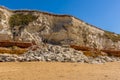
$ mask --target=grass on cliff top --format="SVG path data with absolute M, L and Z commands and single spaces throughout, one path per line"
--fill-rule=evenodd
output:
M 22 14 L 15 14 L 10 17 L 9 22 L 9 23 L 11 27 L 23 25 L 23 26 L 27 25 L 31 22 L 37 19 L 38 17 L 32 14 L 26 14 L 20 13 Z
M 120 34 L 116 34 L 112 32 L 106 31 L 105 31 L 104 35 L 107 39 L 111 39 L 113 42 L 117 42 L 120 41 Z

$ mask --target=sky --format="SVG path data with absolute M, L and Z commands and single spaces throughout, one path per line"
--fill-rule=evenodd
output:
M 88 23 L 105 30 L 113 32 L 120 34 L 120 0 L 0 0 L 0 6 L 4 6 L 10 9 L 27 9 L 38 10 L 52 13 L 59 14 L 65 14 L 72 15 Z

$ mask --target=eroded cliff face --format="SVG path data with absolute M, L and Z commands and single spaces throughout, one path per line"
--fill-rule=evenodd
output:
M 6 9 L 7 8 L 1 7 L 0 8 L 0 41 L 5 40 L 13 40 L 13 36 L 14 38 L 14 40 L 24 42 L 33 42 L 33 41 L 37 44 L 39 44 L 41 41 L 53 44 L 60 45 L 72 45 L 87 46 L 92 48 L 105 49 L 120 49 L 120 38 L 118 34 L 116 34 L 109 32 L 103 30 L 88 24 L 72 16 L 66 15 L 58 15 L 42 12 L 37 11 L 19 10 L 14 11 Z M 30 23 L 26 25 L 20 24 L 22 25 L 12 26 L 11 28 L 9 21 L 12 16 L 16 14 L 20 14 L 24 15 L 31 14 L 38 17 L 36 18 L 38 19 L 34 19 L 36 20 L 30 22 Z M 16 18 L 17 20 L 17 17 Z
M 11 15 L 12 14 L 11 11 L 10 11 L 3 7 L 0 7 L 0 40 L 12 40 L 12 36 L 10 35 L 12 35 L 9 27 L 9 23 L 7 22 L 9 22 L 9 18 Z

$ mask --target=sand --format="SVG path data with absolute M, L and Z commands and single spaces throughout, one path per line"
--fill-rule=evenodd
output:
M 6 63 L 0 63 L 0 80 L 120 80 L 120 62 L 114 62 L 102 64 L 94 64 L 78 63 L 68 63 L 52 62 L 12 62 L 8 63 L 8 62 Z

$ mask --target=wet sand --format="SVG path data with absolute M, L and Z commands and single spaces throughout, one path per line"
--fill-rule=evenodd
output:
M 102 64 L 94 64 L 78 63 L 68 63 L 52 62 L 9 62 L 11 63 L 5 62 L 7 63 L 0 63 L 0 80 L 120 80 L 120 62 L 114 62 Z

